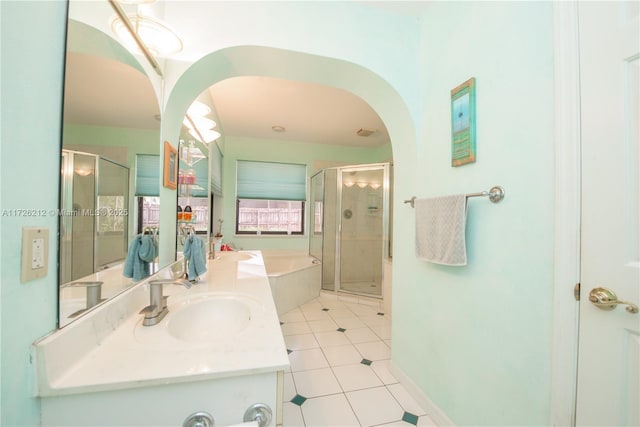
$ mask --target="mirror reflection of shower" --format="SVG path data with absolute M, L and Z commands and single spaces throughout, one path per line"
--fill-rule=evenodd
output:
M 129 169 L 115 162 L 93 154 L 63 150 L 61 235 L 60 239 L 63 244 L 60 265 L 60 283 L 66 283 L 94 273 L 114 263 L 121 262 L 126 256 L 128 233 L 127 226 Z
M 311 178 L 311 204 L 312 232 L 310 240 L 310 254 L 322 261 L 322 289 L 382 298 L 383 260 L 389 257 L 389 186 L 390 165 L 385 163 L 323 169 Z

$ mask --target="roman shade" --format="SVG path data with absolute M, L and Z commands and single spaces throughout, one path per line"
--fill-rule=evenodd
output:
M 306 201 L 306 165 L 296 164 L 279 163 L 248 161 L 238 161 L 237 162 L 237 199 L 256 199 L 279 200 Z
M 155 197 L 159 196 L 160 170 L 160 155 L 154 155 L 138 154 L 136 157 L 136 167 L 135 196 L 146 196 Z

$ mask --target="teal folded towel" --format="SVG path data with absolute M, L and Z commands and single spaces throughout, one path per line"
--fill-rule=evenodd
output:
M 191 235 L 185 241 L 183 252 L 184 257 L 187 259 L 188 267 L 188 276 L 189 280 L 196 280 L 198 276 L 202 275 L 207 271 L 206 264 L 206 252 L 204 240 L 197 236 Z
M 155 259 L 156 249 L 152 236 L 148 235 L 139 235 L 134 238 L 130 244 L 125 262 L 123 273 L 125 277 L 131 278 L 135 281 L 139 281 L 149 276 L 149 263 Z

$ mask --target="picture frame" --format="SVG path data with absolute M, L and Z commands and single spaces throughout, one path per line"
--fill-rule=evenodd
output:
M 475 77 L 473 77 L 451 90 L 451 127 L 452 131 L 451 150 L 451 163 L 452 167 L 457 167 L 462 165 L 476 162 L 476 84 Z
M 178 163 L 178 153 L 177 149 L 172 146 L 168 141 L 164 141 L 164 155 L 163 178 L 163 186 L 170 189 L 177 189 Z

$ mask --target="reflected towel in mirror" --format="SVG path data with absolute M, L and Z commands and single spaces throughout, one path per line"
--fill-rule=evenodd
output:
M 149 263 L 153 261 L 157 251 L 152 236 L 148 235 L 137 235 L 130 244 L 124 266 L 123 273 L 125 277 L 131 278 L 135 281 L 141 280 L 149 276 Z

